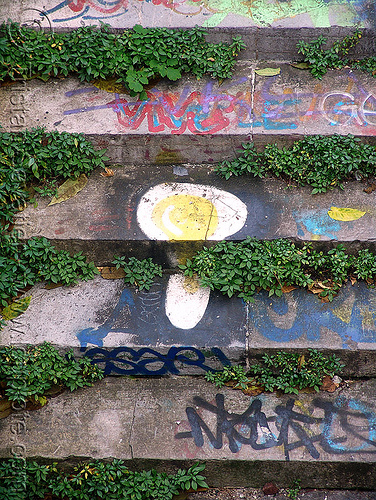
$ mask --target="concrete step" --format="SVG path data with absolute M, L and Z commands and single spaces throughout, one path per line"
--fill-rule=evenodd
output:
M 257 294 L 254 303 L 247 304 L 238 298 L 228 298 L 217 292 L 212 292 L 178 275 L 165 276 L 154 284 L 150 291 L 136 292 L 134 288 L 125 287 L 123 280 L 105 280 L 99 277 L 89 283 L 80 283 L 75 287 L 47 290 L 42 283 L 27 293 L 33 297 L 26 312 L 8 323 L 1 333 L 1 344 L 22 346 L 39 344 L 45 341 L 51 342 L 63 352 L 72 347 L 77 356 L 88 356 L 103 369 L 107 375 L 200 375 L 211 369 L 222 369 L 224 365 L 253 363 L 266 352 L 274 353 L 278 350 L 305 350 L 312 347 L 328 354 L 335 353 L 345 365 L 342 376 L 371 377 L 376 375 L 376 336 L 375 315 L 376 291 L 361 283 L 345 285 L 331 303 L 323 303 L 315 296 L 302 289 L 296 289 L 280 298 L 271 298 L 264 292 Z
M 241 57 L 256 58 L 261 60 L 273 58 L 289 60 L 296 57 L 296 44 L 300 39 L 309 40 L 316 39 L 319 33 L 323 34 L 332 42 L 354 32 L 355 28 L 363 28 L 363 40 L 354 53 L 358 56 L 373 55 L 376 43 L 374 38 L 375 22 L 374 6 L 364 2 L 329 0 L 325 2 L 310 0 L 303 3 L 296 0 L 289 2 L 274 0 L 272 2 L 260 1 L 248 6 L 239 1 L 235 3 L 195 0 L 194 2 L 186 0 L 160 1 L 118 0 L 108 5 L 101 2 L 68 2 L 50 1 L 47 6 L 44 0 L 26 0 L 10 3 L 4 0 L 0 4 L 0 11 L 4 20 L 9 19 L 31 27 L 53 31 L 67 30 L 89 25 L 99 25 L 102 21 L 115 29 L 132 28 L 136 23 L 148 27 L 189 28 L 196 26 L 202 26 L 209 30 L 209 38 L 213 41 L 225 41 L 235 34 L 242 36 L 248 47 Z
M 97 171 L 91 175 L 84 189 L 74 197 L 60 204 L 48 206 L 49 199 L 43 198 L 38 200 L 38 207 L 30 205 L 16 216 L 15 228 L 24 240 L 37 236 L 47 237 L 58 247 L 77 252 L 81 250 L 98 265 L 107 265 L 112 261 L 114 254 L 125 254 L 143 258 L 151 256 L 166 268 L 175 267 L 203 247 L 205 242 L 211 244 L 224 239 L 238 241 L 250 236 L 260 239 L 288 238 L 296 242 L 311 241 L 320 247 L 328 249 L 339 243 L 344 243 L 350 252 L 365 247 L 375 251 L 376 220 L 375 205 L 375 192 L 368 194 L 364 192 L 365 184 L 357 181 L 345 183 L 344 190 L 336 189 L 320 195 L 311 195 L 312 188 L 288 188 L 285 182 L 274 179 L 260 179 L 244 176 L 224 180 L 206 165 L 179 165 L 140 166 L 134 165 L 113 168 L 114 176 L 105 178 Z M 355 209 L 365 214 L 356 220 L 342 221 L 336 219 L 331 207 Z
M 198 460 L 205 461 L 208 484 L 215 486 L 249 486 L 260 487 L 270 480 L 288 488 L 293 478 L 299 478 L 303 488 L 357 488 L 374 489 L 376 485 L 376 447 L 375 430 L 376 416 L 375 381 L 358 382 L 335 393 L 323 393 L 288 395 L 264 394 L 254 398 L 228 388 L 218 389 L 201 379 L 180 378 L 144 379 L 107 378 L 93 387 L 71 393 L 67 392 L 51 400 L 47 406 L 34 412 L 19 411 L 0 421 L 1 455 L 7 457 L 13 451 L 21 456 L 73 462 L 79 458 L 122 458 L 131 466 L 145 468 L 157 465 L 158 469 L 187 466 Z
M 287 145 L 298 138 L 310 134 L 353 134 L 375 144 L 376 132 L 376 80 L 370 75 L 346 69 L 328 72 L 321 81 L 316 80 L 307 72 L 270 59 L 263 63 L 248 61 L 239 62 L 233 78 L 222 83 L 211 79 L 196 80 L 189 76 L 174 84 L 162 80 L 148 91 L 148 100 L 138 101 L 110 84 L 101 82 L 81 83 L 75 78 L 55 79 L 46 83 L 36 80 L 0 87 L 1 121 L 5 131 L 17 132 L 25 128 L 44 126 L 50 131 L 84 132 L 99 148 L 106 148 L 112 162 L 140 164 L 213 163 L 234 157 L 242 142 L 252 140 L 259 148 L 269 141 Z M 281 67 L 281 73 L 273 77 L 257 76 L 255 67 Z

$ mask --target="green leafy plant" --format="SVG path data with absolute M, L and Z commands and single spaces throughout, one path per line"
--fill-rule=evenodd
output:
M 309 65 L 309 69 L 312 75 L 319 79 L 330 69 L 339 69 L 347 66 L 352 65 L 352 61 L 347 57 L 350 49 L 356 45 L 360 41 L 362 34 L 360 30 L 356 30 L 354 34 L 346 36 L 340 41 L 335 41 L 331 48 L 323 49 L 322 46 L 327 43 L 327 39 L 321 35 L 316 39 L 310 42 L 306 42 L 302 40 L 297 43 L 298 52 L 304 56 L 304 62 Z
M 46 342 L 39 346 L 28 346 L 25 350 L 12 346 L 0 348 L 0 379 L 5 395 L 9 400 L 22 403 L 28 400 L 39 403 L 43 405 L 46 401 L 43 395 L 54 385 L 63 385 L 72 391 L 78 388 L 91 385 L 105 376 L 103 372 L 97 365 L 92 365 L 89 359 L 85 357 L 75 360 L 71 350 L 63 358 L 51 344 Z
M 235 388 L 240 388 L 246 390 L 250 381 L 250 380 L 246 375 L 246 373 L 243 367 L 239 365 L 235 365 L 233 366 L 225 366 L 222 371 L 217 372 L 211 371 L 206 372 L 205 377 L 206 380 L 215 384 L 215 386 L 219 388 L 223 387 L 226 383 L 231 382 L 236 382 Z
M 270 391 L 279 390 L 285 393 L 293 393 L 298 394 L 299 390 L 307 388 L 313 388 L 318 392 L 325 375 L 333 377 L 335 373 L 340 372 L 344 366 L 335 355 L 326 357 L 320 352 L 314 349 L 308 349 L 308 356 L 297 353 L 285 352 L 278 351 L 276 355 L 262 355 L 263 365 L 254 364 L 250 366 L 250 373 L 266 391 Z
M 107 79 L 116 77 L 132 95 L 140 94 L 141 99 L 146 99 L 145 87 L 157 77 L 161 77 L 176 81 L 185 73 L 189 72 L 199 78 L 206 74 L 222 79 L 231 77 L 236 56 L 245 45 L 239 36 L 235 36 L 230 43 L 210 43 L 205 40 L 205 30 L 198 27 L 185 30 L 174 30 L 163 28 L 147 28 L 137 25 L 131 30 L 127 30 L 122 33 L 111 33 L 109 26 L 102 24 L 100 28 L 90 27 L 82 27 L 68 33 L 47 33 L 19 26 L 17 23 L 8 23 L 0 26 L 0 80 L 7 79 L 40 77 L 45 80 L 52 76 L 66 76 L 71 73 L 77 74 L 81 81 L 90 81 L 96 78 Z
M 328 376 L 333 377 L 335 373 L 340 372 L 344 366 L 335 355 L 327 357 L 322 353 L 314 349 L 308 349 L 308 355 L 296 353 L 279 351 L 274 355 L 263 355 L 262 360 L 262 364 L 255 364 L 251 365 L 247 373 L 242 366 L 226 366 L 222 371 L 214 372 L 209 372 L 205 374 L 205 379 L 213 383 L 219 388 L 231 381 L 235 383 L 235 388 L 246 390 L 250 387 L 260 387 L 266 391 L 273 391 L 278 390 L 284 393 L 293 393 L 298 394 L 300 390 L 307 388 L 312 388 L 318 391 L 323 381 L 324 376 Z
M 271 175 L 282 178 L 290 183 L 295 183 L 299 186 L 309 185 L 313 188 L 312 194 L 321 193 L 338 186 L 343 189 L 343 181 L 357 179 L 367 179 L 375 176 L 376 158 L 376 147 L 364 144 L 357 138 L 351 135 L 343 136 L 335 134 L 330 136 L 307 136 L 296 142 L 289 148 L 280 148 L 273 144 L 267 144 L 263 152 L 256 152 L 253 143 L 246 143 L 242 145 L 243 149 L 238 151 L 242 155 L 234 160 L 224 162 L 215 168 L 216 172 L 226 179 L 248 173 L 263 178 Z
M 344 67 L 348 67 L 361 70 L 367 72 L 373 76 L 376 76 L 376 57 L 373 56 L 361 59 L 348 58 L 349 50 L 357 44 L 361 40 L 362 34 L 360 30 L 356 30 L 354 34 L 346 36 L 341 40 L 335 41 L 331 47 L 324 49 L 322 45 L 326 45 L 327 39 L 321 35 L 316 39 L 310 42 L 306 42 L 302 40 L 297 43 L 298 52 L 304 56 L 304 61 L 311 73 L 315 78 L 322 79 L 323 75 L 330 69 L 339 69 Z
M 300 485 L 301 481 L 300 479 L 295 479 L 292 483 L 290 487 L 287 489 L 286 493 L 288 497 L 289 498 L 293 500 L 297 500 L 300 492 L 302 488 L 301 487 Z
M 86 262 L 86 257 L 80 252 L 72 256 L 65 250 L 58 251 L 46 238 L 33 238 L 24 243 L 20 243 L 16 233 L 3 231 L 0 235 L 0 266 L 2 270 L 0 277 L 0 302 L 5 308 L 10 300 L 15 297 L 28 286 L 33 285 L 43 280 L 52 283 L 61 283 L 65 285 L 72 285 L 80 280 L 87 281 L 100 273 L 94 264 Z
M 39 465 L 37 462 L 14 458 L 0 462 L 0 490 L 1 498 L 5 500 L 33 500 L 37 498 L 46 498 L 52 496 L 57 499 L 82 500 L 116 500 L 120 499 L 129 500 L 170 500 L 181 491 L 208 487 L 201 473 L 205 469 L 205 465 L 197 463 L 187 470 L 179 469 L 175 475 L 170 475 L 153 470 L 136 472 L 130 471 L 120 459 L 109 462 L 94 461 L 80 464 L 74 468 L 73 472 L 68 473 L 58 468 L 56 463 L 49 465 Z
M 17 134 L 4 132 L 0 133 L 0 218 L 10 221 L 18 209 L 23 207 L 31 196 L 27 186 L 34 186 L 34 190 L 44 195 L 54 194 L 56 187 L 56 181 L 63 180 L 70 178 L 74 179 L 83 173 L 88 174 L 98 167 L 104 168 L 104 161 L 109 159 L 105 156 L 105 150 L 96 151 L 90 142 L 82 134 L 62 132 L 48 132 L 41 127 L 23 131 Z
M 124 281 L 129 284 L 134 285 L 141 290 L 143 289 L 148 290 L 150 289 L 157 275 L 158 276 L 162 276 L 162 267 L 159 265 L 153 262 L 151 258 L 140 260 L 134 257 L 127 258 L 123 256 L 119 257 L 114 256 L 114 260 L 112 262 L 118 270 L 120 268 L 124 270 L 125 274 Z
M 374 284 L 376 276 L 376 256 L 367 250 L 359 251 L 358 256 L 347 254 L 342 244 L 326 253 L 314 249 L 311 243 L 306 243 L 299 248 L 289 240 L 279 239 L 266 241 L 248 238 L 241 242 L 223 241 L 210 248 L 205 247 L 190 259 L 187 259 L 186 264 L 179 266 L 186 276 L 198 276 L 201 285 L 216 289 L 231 297 L 235 295 L 247 301 L 252 301 L 255 294 L 262 290 L 268 291 L 270 295 L 282 296 L 286 287 L 297 286 L 311 290 L 323 299 L 332 300 L 343 284 L 350 276 L 354 279 L 363 279 L 369 284 Z

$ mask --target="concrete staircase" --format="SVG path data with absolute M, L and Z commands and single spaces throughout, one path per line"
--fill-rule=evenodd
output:
M 213 172 L 214 163 L 234 157 L 242 142 L 290 144 L 294 140 L 308 134 L 355 134 L 370 143 L 376 144 L 376 81 L 370 76 L 347 69 L 326 74 L 321 82 L 288 64 L 297 57 L 296 42 L 323 34 L 334 40 L 351 32 L 359 21 L 366 30 L 357 55 L 373 54 L 375 46 L 374 6 L 365 2 L 305 2 L 260 2 L 252 6 L 206 1 L 146 2 L 118 0 L 107 7 L 98 2 L 39 2 L 0 3 L 2 17 L 49 29 L 70 29 L 102 20 L 119 29 L 137 24 L 186 28 L 197 24 L 207 26 L 210 40 L 223 40 L 240 33 L 247 44 L 232 80 L 221 83 L 208 79 L 197 81 L 188 76 L 174 85 L 163 80 L 148 92 L 148 100 L 140 102 L 115 88 L 113 83 L 81 83 L 73 77 L 44 83 L 36 80 L 0 88 L 1 123 L 8 132 L 43 125 L 49 130 L 84 132 L 98 147 L 107 149 L 115 176 L 104 178 L 96 171 L 82 192 L 62 204 L 49 207 L 44 199 L 17 215 L 16 226 L 22 237 L 45 236 L 60 248 L 83 252 L 99 266 L 109 265 L 114 254 L 153 258 L 167 270 L 149 292 L 137 292 L 119 280 L 96 279 L 70 288 L 47 290 L 40 284 L 27 293 L 33 296 L 29 309 L 0 332 L 0 344 L 20 346 L 50 341 L 62 351 L 72 347 L 77 355 L 87 355 L 110 375 L 134 375 L 135 379 L 110 377 L 91 388 L 61 395 L 37 412 L 22 412 L 25 423 L 18 434 L 9 431 L 20 413 L 0 421 L 1 455 L 9 456 L 14 446 L 23 446 L 24 456 L 73 461 L 79 458 L 123 458 L 136 467 L 156 466 L 167 469 L 205 459 L 209 483 L 218 486 L 261 486 L 270 480 L 287 487 L 295 476 L 301 478 L 303 487 L 376 489 L 376 409 L 375 390 L 376 358 L 375 291 L 362 284 L 347 285 L 331 303 L 323 303 L 300 289 L 276 299 L 260 292 L 252 305 L 200 288 L 177 275 L 176 265 L 202 247 L 203 241 L 241 240 L 248 236 L 265 239 L 282 238 L 312 242 L 324 249 L 343 242 L 349 250 L 375 247 L 375 192 L 366 195 L 360 183 L 348 183 L 344 189 L 313 197 L 308 189 L 289 189 L 278 180 L 221 179 Z M 295 397 L 264 394 L 254 398 L 228 388 L 219 391 L 196 376 L 231 363 L 248 364 L 268 351 L 315 348 L 339 355 L 345 364 L 344 378 L 357 379 L 334 393 L 304 394 Z M 186 200 L 191 196 L 201 216 L 202 238 L 189 226 L 177 233 L 177 227 L 167 223 L 163 215 L 164 199 Z M 357 221 L 339 222 L 327 215 L 331 206 L 353 208 L 367 212 Z M 255 68 L 280 67 L 281 74 L 270 78 L 257 76 Z M 216 207 L 219 225 L 213 230 L 204 203 Z M 14 95 L 25 96 L 16 102 Z

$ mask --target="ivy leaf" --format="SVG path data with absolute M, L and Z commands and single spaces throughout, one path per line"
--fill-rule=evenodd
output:
M 256 69 L 255 72 L 257 75 L 262 76 L 270 77 L 275 76 L 280 74 L 281 70 L 281 68 L 266 68 L 262 69 Z
M 1 313 L 5 320 L 11 320 L 17 317 L 26 311 L 29 305 L 31 300 L 31 296 L 29 296 L 14 302 L 8 306 L 3 309 Z
M 85 174 L 81 174 L 77 179 L 69 179 L 62 184 L 57 191 L 57 195 L 52 198 L 48 206 L 51 206 L 65 201 L 73 197 L 85 187 L 87 183 L 88 179 Z
M 134 31 L 139 34 L 143 34 L 141 35 L 147 34 L 148 30 L 144 28 L 140 25 L 136 24 L 133 28 L 133 32 Z
M 173 81 L 175 81 L 181 78 L 181 73 L 179 69 L 169 67 L 167 68 L 166 69 L 166 74 L 167 78 Z

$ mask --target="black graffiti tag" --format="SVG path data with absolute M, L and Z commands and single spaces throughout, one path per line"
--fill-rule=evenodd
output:
M 215 398 L 215 405 L 199 397 L 194 397 L 193 402 L 197 409 L 190 407 L 185 408 L 191 431 L 177 433 L 174 438 L 179 439 L 193 438 L 196 447 L 204 447 L 204 434 L 215 449 L 221 449 L 223 445 L 223 437 L 227 438 L 230 451 L 236 453 L 241 450 L 242 445 L 248 445 L 257 450 L 263 450 L 278 446 L 283 446 L 285 460 L 290 461 L 290 451 L 303 447 L 308 451 L 312 458 L 316 459 L 320 457 L 318 445 L 325 451 L 331 453 L 355 453 L 359 452 L 376 453 L 376 415 L 370 411 L 360 402 L 340 397 L 334 402 L 317 399 L 313 402 L 312 414 L 316 407 L 324 411 L 324 417 L 317 417 L 294 410 L 296 400 L 291 398 L 283 405 L 276 405 L 274 415 L 268 418 L 262 410 L 262 403 L 260 399 L 254 399 L 246 410 L 240 414 L 230 412 L 225 409 L 224 400 L 224 395 L 219 393 Z M 202 409 L 216 415 L 216 430 L 212 431 L 202 416 Z M 350 422 L 352 418 L 361 418 L 364 424 L 361 430 Z M 344 432 L 341 436 L 332 436 L 334 423 Z M 347 437 L 355 437 L 359 445 L 346 445 Z M 274 422 L 279 436 L 274 435 L 269 425 Z M 316 425 L 316 433 L 310 431 L 310 425 Z

